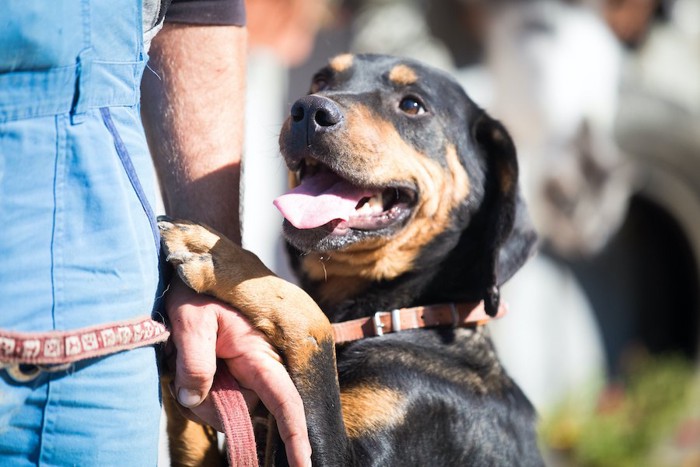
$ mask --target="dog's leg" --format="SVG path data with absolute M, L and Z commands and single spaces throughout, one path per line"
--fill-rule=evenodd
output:
M 334 345 L 330 323 L 314 301 L 301 289 L 277 277 L 255 256 L 214 231 L 193 223 L 160 221 L 159 224 L 167 257 L 185 283 L 197 292 L 209 294 L 231 305 L 245 315 L 257 329 L 261 330 L 280 353 L 304 403 L 313 454 L 313 462 L 322 465 L 349 465 L 350 450 L 340 409 L 340 401 L 336 370 Z

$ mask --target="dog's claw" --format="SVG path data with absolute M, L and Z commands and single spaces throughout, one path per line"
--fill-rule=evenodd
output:
M 170 230 L 174 227 L 174 224 L 169 220 L 171 219 L 164 219 L 163 217 L 159 217 L 158 220 L 157 224 L 160 231 L 165 232 L 166 232 Z
M 484 308 L 486 313 L 491 317 L 493 317 L 497 314 L 500 302 L 500 292 L 498 286 L 494 285 L 488 289 L 487 289 L 484 300 Z
M 171 264 L 176 265 L 182 264 L 191 260 L 195 255 L 189 252 L 175 252 L 173 253 L 169 253 L 166 257 L 166 261 L 170 262 Z

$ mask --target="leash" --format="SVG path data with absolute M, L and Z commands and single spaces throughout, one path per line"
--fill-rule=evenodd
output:
M 485 311 L 483 301 L 471 303 L 451 303 L 421 306 L 397 309 L 390 311 L 379 311 L 368 317 L 332 324 L 335 343 L 338 344 L 405 330 L 442 326 L 465 327 L 482 325 L 492 319 L 499 318 L 507 314 L 507 305 L 503 303 L 500 304 L 497 314 L 492 318 Z
M 258 467 L 257 451 L 252 421 L 238 383 L 223 365 L 217 368 L 210 395 L 214 403 L 218 418 L 223 427 L 226 440 L 226 448 L 229 465 L 239 467 Z

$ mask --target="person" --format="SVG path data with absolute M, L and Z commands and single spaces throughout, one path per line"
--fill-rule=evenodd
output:
M 50 6 L 42 0 L 12 0 L 2 3 L 3 28 L 0 32 L 0 218 L 3 222 L 0 249 L 0 465 L 153 465 L 157 464 L 160 406 L 156 351 L 153 346 L 136 346 L 137 336 L 154 334 L 150 313 L 156 313 L 164 284 L 159 285 L 158 232 L 153 212 L 157 184 L 153 164 L 157 169 L 168 214 L 206 223 L 240 241 L 237 213 L 246 41 L 242 2 L 161 2 L 130 0 L 63 2 Z M 173 392 L 181 404 L 207 423 L 217 424 L 208 397 L 218 357 L 248 391 L 247 398 L 257 395 L 276 416 L 292 465 L 309 465 L 311 455 L 301 401 L 275 351 L 237 312 L 176 282 L 171 283 L 165 299 L 177 361 Z M 53 353 L 78 358 L 66 365 L 32 365 L 34 356 Z M 135 348 L 97 357 L 93 354 L 113 342 L 115 333 Z M 147 57 L 146 42 L 159 26 L 167 8 L 167 20 L 153 40 L 139 102 L 141 78 Z

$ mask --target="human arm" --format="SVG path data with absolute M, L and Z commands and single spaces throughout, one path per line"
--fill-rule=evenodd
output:
M 166 210 L 170 216 L 206 223 L 240 244 L 240 230 L 238 213 L 240 167 L 244 110 L 245 28 L 233 26 L 209 26 L 167 23 L 151 44 L 151 59 L 142 84 L 143 99 L 142 114 L 151 150 L 161 183 Z M 175 378 L 175 393 L 182 404 L 190 407 L 197 417 L 214 426 L 218 424 L 208 398 L 199 403 L 208 394 L 216 367 L 216 357 L 223 358 L 229 369 L 242 386 L 256 393 L 276 418 L 289 458 L 294 465 L 307 465 L 310 453 L 302 403 L 277 355 L 268 343 L 233 310 L 210 298 L 197 295 L 177 281 L 172 286 L 166 301 L 177 358 Z

